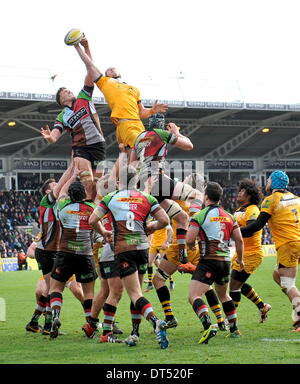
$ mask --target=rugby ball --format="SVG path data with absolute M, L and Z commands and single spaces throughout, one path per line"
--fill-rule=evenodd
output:
M 71 46 L 79 44 L 84 35 L 82 31 L 78 29 L 74 28 L 75 29 L 71 29 L 65 36 L 64 40 L 65 44 Z

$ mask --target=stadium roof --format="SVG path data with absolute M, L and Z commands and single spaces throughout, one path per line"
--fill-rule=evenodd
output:
M 283 158 L 300 158 L 300 104 L 267 104 L 232 102 L 205 102 L 164 100 L 170 106 L 166 115 L 167 121 L 174 122 L 181 127 L 183 133 L 192 139 L 194 150 L 184 153 L 174 148 L 169 151 L 169 158 L 220 159 L 246 159 L 259 158 L 270 161 Z M 70 138 L 66 133 L 56 144 L 50 145 L 40 137 L 40 128 L 46 124 L 52 125 L 61 108 L 55 103 L 55 96 L 51 94 L 40 94 L 9 92 L 0 92 L 0 156 L 12 156 L 12 158 L 28 158 L 39 157 L 64 158 L 69 157 L 71 152 Z M 102 97 L 95 97 L 95 102 L 107 143 L 107 158 L 116 158 L 118 150 L 115 138 L 115 129 L 109 120 L 110 110 Z M 143 100 L 144 105 L 149 106 L 153 104 L 153 100 Z M 13 119 L 17 124 L 10 128 L 7 123 Z M 261 133 L 262 128 L 270 128 L 269 133 Z

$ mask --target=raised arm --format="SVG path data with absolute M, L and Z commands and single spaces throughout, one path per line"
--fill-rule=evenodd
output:
M 99 78 L 102 74 L 99 69 L 95 66 L 91 58 L 86 52 L 87 51 L 83 51 L 83 50 L 79 44 L 74 46 L 79 56 L 86 66 L 87 71 L 87 75 L 93 82 Z M 86 41 L 88 40 L 83 40 L 83 44 L 86 44 Z
M 63 174 L 56 185 L 53 191 L 53 194 L 56 199 L 57 199 L 60 194 L 61 190 L 66 183 L 72 178 L 72 180 L 73 180 L 72 176 L 74 171 L 74 165 L 73 160 L 72 162 L 68 168 Z
M 167 126 L 167 130 L 170 132 L 174 133 L 176 135 L 177 139 L 178 140 L 174 141 L 174 146 L 186 151 L 192 150 L 193 149 L 193 145 L 189 138 L 181 134 L 180 135 L 179 128 L 176 124 L 172 123 L 169 123 Z
M 166 104 L 161 103 L 157 103 L 157 99 L 154 104 L 151 108 L 145 108 L 141 102 L 138 103 L 139 113 L 141 119 L 145 119 L 153 115 L 153 114 L 166 112 L 168 108 L 168 105 Z
M 70 174 L 70 178 L 62 185 L 60 190 L 59 192 L 58 199 L 62 199 L 68 196 L 68 190 L 70 186 L 76 179 L 76 177 L 83 171 L 74 167 L 73 170 L 74 171 Z
M 92 60 L 92 55 L 90 50 L 89 43 L 86 37 L 84 36 L 80 42 L 81 45 L 83 46 L 85 54 Z M 94 85 L 94 78 L 88 73 L 87 73 L 84 84 L 87 86 L 93 87 Z

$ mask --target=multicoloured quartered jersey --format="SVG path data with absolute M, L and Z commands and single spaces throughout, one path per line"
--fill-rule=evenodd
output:
M 45 195 L 42 199 L 40 203 L 39 212 L 39 220 L 41 236 L 36 242 L 36 247 L 43 250 L 50 251 L 57 251 L 59 247 L 59 241 L 61 233 L 61 229 L 59 219 L 58 220 L 57 204 L 56 200 L 51 191 L 49 194 Z
M 59 129 L 62 133 L 65 130 L 71 134 L 73 147 L 84 146 L 94 144 L 105 141 L 103 136 L 98 127 L 94 115 L 97 113 L 92 99 L 93 87 L 89 87 L 85 86 L 79 93 L 71 108 L 67 106 L 63 110 L 57 117 L 53 128 Z
M 261 212 L 265 212 L 272 216 L 268 221 L 276 247 L 277 248 L 289 242 L 300 241 L 300 198 L 292 193 L 290 192 L 275 192 L 263 200 L 261 207 Z
M 249 221 L 255 221 L 259 215 L 260 212 L 258 207 L 253 204 L 244 207 L 240 207 L 235 211 L 234 216 L 239 226 L 242 227 L 246 226 Z M 254 233 L 253 236 L 243 238 L 244 242 L 244 255 L 246 256 L 250 254 L 261 254 L 263 257 L 262 243 L 261 239 L 262 235 L 262 230 L 261 230 Z
M 150 248 L 147 236 L 145 232 L 146 220 L 150 214 L 154 213 L 159 209 L 161 209 L 156 199 L 149 194 L 136 190 L 119 190 L 111 193 L 105 196 L 95 210 L 95 214 L 100 217 L 110 211 L 113 217 L 114 249 L 116 255 L 120 253 L 136 250 L 141 250 Z
M 193 216 L 190 222 L 190 226 L 199 230 L 199 236 L 200 258 L 222 258 L 222 260 L 230 261 L 230 254 L 229 243 L 233 230 L 238 227 L 235 217 L 218 205 L 212 205 L 204 208 Z
M 153 130 L 148 130 L 141 133 L 137 138 L 134 145 L 134 148 L 137 158 L 141 163 L 141 167 L 140 172 L 143 173 L 150 170 L 152 175 L 158 174 L 163 168 L 167 153 L 168 144 L 175 144 L 177 139 L 176 135 L 168 131 L 160 129 L 155 129 Z
M 59 248 L 60 251 L 77 254 L 86 255 L 92 255 L 93 239 L 93 228 L 88 223 L 90 215 L 92 214 L 96 205 L 94 203 L 85 201 L 84 202 L 72 203 L 70 199 L 63 199 L 58 202 L 58 208 L 59 216 L 62 228 L 62 233 Z
M 112 244 L 108 243 L 105 243 L 101 252 L 100 262 L 114 261 L 114 252 Z M 109 211 L 101 220 L 101 222 L 105 229 L 109 231 L 113 231 L 113 226 L 112 224 L 113 220 L 111 212 Z

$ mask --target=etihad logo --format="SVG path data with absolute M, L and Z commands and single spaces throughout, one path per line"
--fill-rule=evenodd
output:
M 67 121 L 69 125 L 73 128 L 76 124 L 83 116 L 87 115 L 87 111 L 84 106 L 81 109 L 76 112 L 70 117 L 68 121 Z
M 131 198 L 124 197 L 120 197 L 116 199 L 117 201 L 121 202 L 136 203 L 143 203 L 143 199 L 141 198 L 137 198 L 129 197 Z
M 230 218 L 228 217 L 211 217 L 210 220 L 212 222 L 230 222 Z
M 69 214 L 84 216 L 90 216 L 92 212 L 88 211 L 76 211 L 69 210 L 68 209 L 67 214 Z

